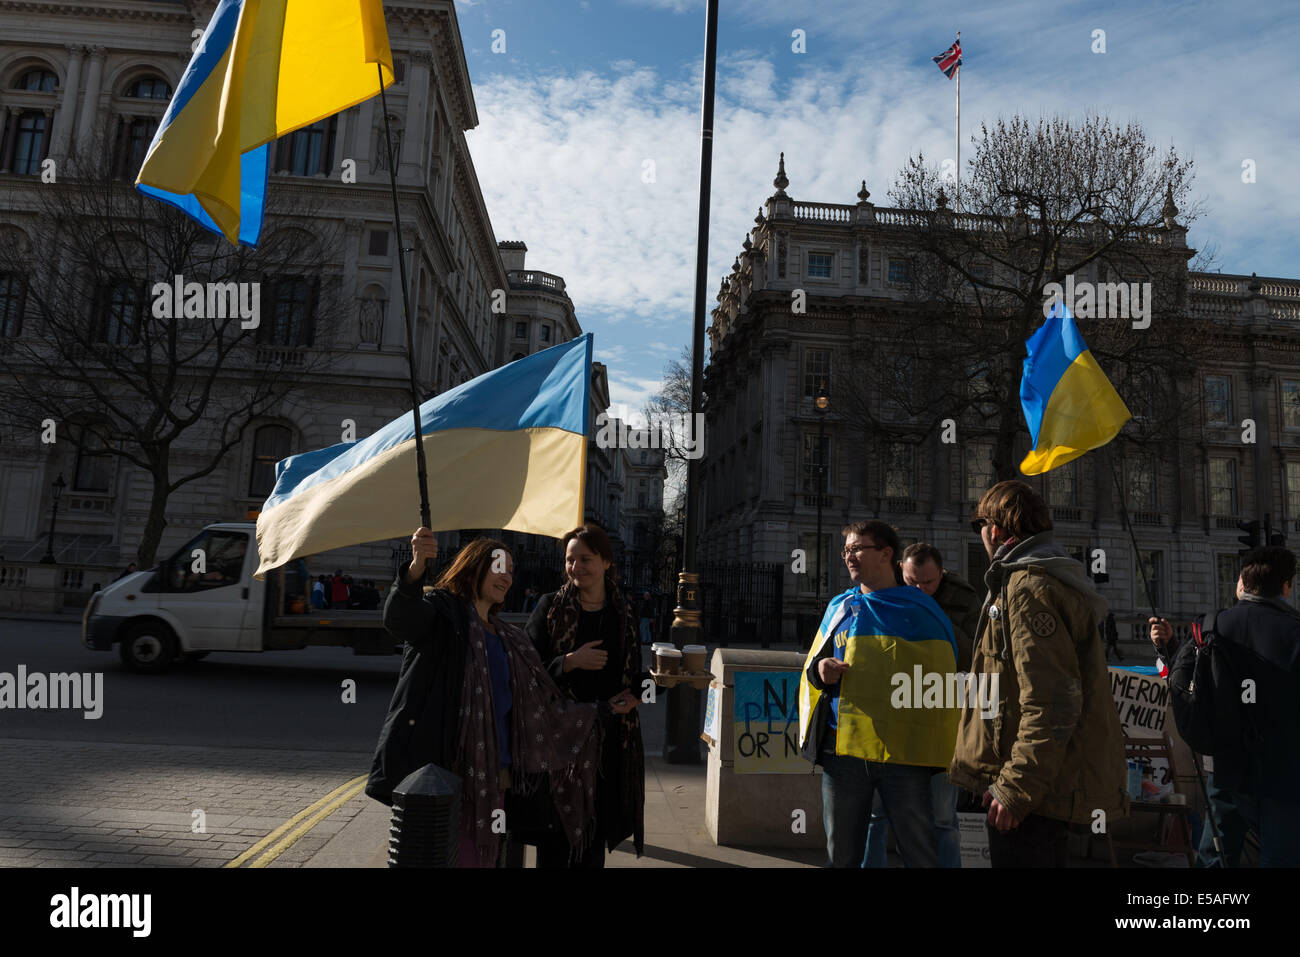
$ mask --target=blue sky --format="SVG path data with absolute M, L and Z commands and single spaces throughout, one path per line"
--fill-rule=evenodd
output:
M 1300 278 L 1300 181 L 1294 174 L 1300 135 L 1299 6 L 1294 1 L 1227 4 L 1220 2 L 1012 2 L 972 5 L 948 0 L 722 0 L 711 218 L 709 304 L 763 201 L 772 193 L 778 152 L 785 150 L 790 196 L 805 201 L 852 203 L 862 178 L 879 206 L 906 158 L 920 151 L 936 162 L 953 155 L 953 85 L 930 61 L 962 31 L 962 154 L 981 122 L 1014 115 L 1101 113 L 1115 122 L 1139 121 L 1161 150 L 1171 144 L 1197 164 L 1191 193 L 1206 209 L 1187 237 L 1191 247 L 1216 249 L 1221 271 Z M 480 122 L 467 138 L 497 238 L 526 241 L 529 266 L 563 275 L 583 329 L 595 333 L 596 358 L 610 367 L 612 401 L 639 409 L 658 387 L 664 364 L 690 342 L 694 275 L 704 0 L 456 0 Z M 1256 182 L 1242 183 L 1242 161 L 1255 160 Z M 806 53 L 792 51 L 794 30 L 805 31 Z M 1093 53 L 1094 30 L 1105 30 L 1105 53 Z M 504 30 L 505 53 L 493 52 L 493 30 Z M 647 162 L 654 163 L 654 182 L 643 182 Z

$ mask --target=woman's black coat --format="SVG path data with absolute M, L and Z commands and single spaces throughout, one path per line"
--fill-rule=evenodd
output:
M 406 644 L 399 677 L 376 749 L 365 793 L 391 807 L 393 789 L 409 774 L 431 762 L 459 776 L 461 770 L 454 767 L 459 735 L 459 712 L 468 650 L 469 610 L 465 603 L 444 589 L 422 595 L 422 583 L 406 584 L 399 579 L 390 591 L 383 611 L 386 630 Z

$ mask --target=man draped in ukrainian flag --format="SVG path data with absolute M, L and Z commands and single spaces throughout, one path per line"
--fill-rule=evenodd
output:
M 862 867 L 874 794 L 879 791 L 907 867 L 937 867 L 939 862 L 930 782 L 952 759 L 961 701 L 920 693 L 919 688 L 951 687 L 958 653 L 950 621 L 934 600 L 920 589 L 901 585 L 895 569 L 901 546 L 896 530 L 882 521 L 863 521 L 845 527 L 844 560 L 854 587 L 831 600 L 807 658 L 800 684 L 800 747 L 805 758 L 823 767 L 823 813 L 830 867 Z

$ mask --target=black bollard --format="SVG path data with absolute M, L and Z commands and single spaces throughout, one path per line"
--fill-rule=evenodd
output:
M 458 862 L 461 783 L 459 777 L 434 764 L 428 764 L 409 775 L 394 789 L 388 863 L 389 867 L 455 867 Z

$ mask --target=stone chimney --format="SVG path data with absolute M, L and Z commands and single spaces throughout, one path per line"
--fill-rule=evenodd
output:
M 504 267 L 508 271 L 523 271 L 527 248 L 524 242 L 518 241 L 505 241 L 497 243 Z

